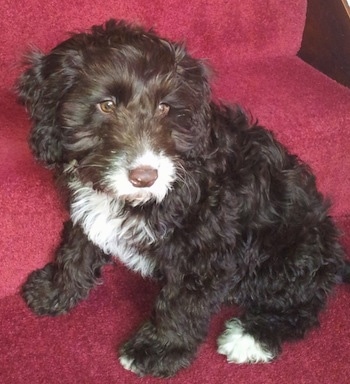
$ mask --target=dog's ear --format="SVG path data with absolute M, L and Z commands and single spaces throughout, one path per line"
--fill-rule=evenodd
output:
M 184 81 L 199 98 L 201 103 L 210 102 L 211 92 L 209 82 L 211 77 L 212 71 L 210 67 L 202 60 L 196 59 L 189 55 L 185 49 L 184 45 L 178 44 L 174 44 L 175 53 L 177 69 L 177 73 L 184 79 Z
M 32 127 L 29 138 L 30 147 L 36 158 L 42 161 L 48 166 L 58 164 L 62 162 L 61 130 L 58 119 L 60 105 L 60 101 L 73 84 L 77 75 L 80 60 L 78 51 L 70 49 L 57 49 L 46 55 L 38 51 L 34 51 L 28 55 L 25 61 L 26 69 L 19 78 L 16 84 L 16 88 L 19 101 L 25 106 L 32 120 Z
M 179 94 L 182 103 L 189 114 L 183 123 L 181 130 L 174 130 L 173 135 L 180 151 L 190 157 L 196 157 L 206 149 L 204 148 L 208 145 L 210 133 L 208 128 L 211 117 L 211 95 L 210 82 L 211 70 L 202 60 L 196 59 L 190 56 L 182 45 L 175 45 L 176 70 L 181 82 Z

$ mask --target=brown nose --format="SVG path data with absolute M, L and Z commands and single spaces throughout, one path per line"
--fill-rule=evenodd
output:
M 129 176 L 128 174 L 129 180 L 133 186 L 139 188 L 143 188 L 152 186 L 158 177 L 158 170 L 148 166 L 141 166 L 136 168 L 129 171 Z

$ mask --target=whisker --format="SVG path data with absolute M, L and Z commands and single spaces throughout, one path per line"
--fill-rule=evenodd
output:
M 188 194 L 189 197 L 190 195 L 190 202 L 192 205 L 192 192 L 190 186 L 190 184 L 194 184 L 195 181 L 192 175 L 188 172 L 186 170 L 182 164 L 181 163 L 177 163 L 176 166 L 176 168 L 178 180 L 182 182 L 184 187 L 187 188 Z M 194 183 L 190 183 L 191 180 Z
M 82 164 L 84 165 L 80 165 L 79 164 L 78 169 L 85 168 L 107 168 L 103 165 L 99 164 Z

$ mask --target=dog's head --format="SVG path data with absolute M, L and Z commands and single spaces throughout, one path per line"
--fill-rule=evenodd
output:
M 189 56 L 183 46 L 157 37 L 153 32 L 147 32 L 141 28 L 112 20 L 101 26 L 95 26 L 87 33 L 76 34 L 56 47 L 47 56 L 37 52 L 31 55 L 28 67 L 18 81 L 18 96 L 30 113 L 33 123 L 30 139 L 30 145 L 36 157 L 48 165 L 76 164 L 76 171 L 83 183 L 91 183 L 98 190 L 102 190 L 136 201 L 144 202 L 152 198 L 161 201 L 176 178 L 182 160 L 196 158 L 205 146 L 209 136 L 210 92 L 207 76 L 208 70 L 202 62 Z

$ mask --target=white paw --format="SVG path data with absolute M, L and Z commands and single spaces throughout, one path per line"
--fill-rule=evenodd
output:
M 134 359 L 127 357 L 129 356 L 122 355 L 119 359 L 120 364 L 127 370 L 137 374 L 138 373 L 134 366 L 133 365 Z
M 241 322 L 237 319 L 233 319 L 227 323 L 226 326 L 227 327 L 223 334 L 218 338 L 218 353 L 226 355 L 228 362 L 233 362 L 238 364 L 249 363 L 266 363 L 270 361 L 274 358 L 274 354 L 265 348 L 249 334 L 245 333 Z

